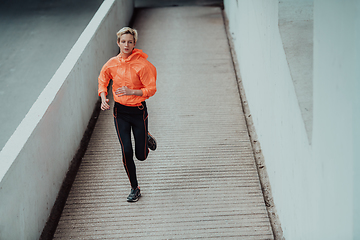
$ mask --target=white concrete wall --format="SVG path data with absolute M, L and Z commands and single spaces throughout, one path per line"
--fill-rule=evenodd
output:
M 314 156 L 313 161 L 319 166 L 318 176 L 315 180 L 320 181 L 319 193 L 321 198 L 317 199 L 319 212 L 318 235 L 322 239 L 360 239 L 359 205 L 360 201 L 359 195 L 360 173 L 359 163 L 360 157 L 359 150 L 360 146 L 359 141 L 360 133 L 359 129 L 360 119 L 360 0 L 349 1 L 330 0 L 315 0 L 314 11 L 314 115 L 313 150 Z
M 359 1 L 315 0 L 314 19 L 314 105 L 312 147 L 309 143 L 299 107 L 278 28 L 278 0 L 225 0 L 225 11 L 228 18 L 238 60 L 241 77 L 255 127 L 262 149 L 276 207 L 281 223 L 285 239 L 359 239 L 359 208 L 357 204 L 360 200 L 359 191 L 359 149 L 354 146 L 359 146 L 359 122 L 360 114 L 359 83 L 360 55 L 359 22 L 360 8 Z
M 134 2 L 129 0 L 105 0 L 64 61 L 5 146 L 0 153 L 0 239 L 38 239 L 47 220 L 71 161 L 77 150 L 97 100 L 97 77 L 103 64 L 112 56 L 117 53 L 116 36 L 116 31 L 122 27 L 128 24 L 133 12 Z

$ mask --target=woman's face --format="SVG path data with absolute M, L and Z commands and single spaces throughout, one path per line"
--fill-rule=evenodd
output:
M 135 46 L 135 43 L 133 35 L 129 34 L 123 34 L 120 38 L 119 43 L 118 41 L 118 45 L 120 48 L 120 52 L 125 55 L 130 55 Z

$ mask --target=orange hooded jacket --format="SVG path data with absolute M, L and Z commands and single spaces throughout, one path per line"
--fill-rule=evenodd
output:
M 112 58 L 106 62 L 101 71 L 98 80 L 98 96 L 102 92 L 108 94 L 107 89 L 110 80 L 113 79 L 113 87 L 112 85 L 114 101 L 127 106 L 140 106 L 142 102 L 155 94 L 156 90 L 156 80 L 157 74 L 156 69 L 147 59 L 148 55 L 139 49 L 134 49 L 132 53 L 128 58 L 124 59 L 120 56 L 120 54 Z M 143 96 L 128 95 L 119 97 L 115 95 L 115 90 L 123 86 L 126 86 L 130 89 L 136 90 L 141 89 L 143 93 Z

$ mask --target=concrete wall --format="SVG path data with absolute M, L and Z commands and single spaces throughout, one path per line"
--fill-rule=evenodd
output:
M 225 9 L 234 43 L 241 76 L 251 114 L 264 157 L 278 215 L 280 219 L 285 239 L 359 239 L 359 208 L 356 204 L 359 200 L 359 157 L 359 150 L 354 146 L 359 146 L 359 120 L 360 116 L 359 95 L 360 64 L 359 59 L 359 24 L 360 6 L 358 1 L 314 0 L 314 78 L 313 105 L 314 103 L 312 145 L 307 137 L 307 133 L 301 113 L 278 27 L 278 15 L 279 1 L 273 0 L 224 0 Z
M 319 219 L 318 226 L 322 239 L 360 239 L 359 205 L 360 201 L 360 193 L 359 188 L 360 180 L 359 155 L 360 119 L 360 90 L 359 86 L 360 76 L 360 1 L 315 0 L 314 9 L 314 103 L 313 160 L 318 166 L 318 179 L 313 179 L 320 182 L 319 194 L 321 198 L 317 199 Z
M 77 150 L 97 100 L 97 77 L 103 64 L 112 56 L 117 53 L 116 37 L 115 32 L 123 26 L 128 24 L 133 12 L 134 2 L 127 0 L 105 0 L 66 58 L 30 110 L 0 153 L 0 239 L 38 239 L 47 220 L 71 161 Z

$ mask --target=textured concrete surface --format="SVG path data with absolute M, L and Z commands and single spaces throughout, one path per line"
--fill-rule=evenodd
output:
M 138 13 L 135 26 L 139 31 L 138 47 L 144 50 L 158 70 L 158 93 L 148 101 L 149 113 L 149 129 L 158 140 L 158 149 L 151 153 L 145 162 L 136 162 L 139 182 L 143 197 L 136 203 L 127 203 L 126 198 L 130 191 L 128 179 L 122 165 L 120 148 L 113 124 L 112 111 L 106 111 L 101 113 L 63 212 L 55 234 L 54 239 L 188 239 L 208 238 L 227 239 L 273 239 L 272 232 L 262 194 L 251 145 L 240 101 L 232 62 L 220 8 L 206 7 L 177 7 L 142 10 Z
M 0 9 L 0 47 L 1 51 L 0 60 L 0 82 L 1 86 L 0 93 L 0 149 L 2 149 L 9 138 L 13 133 L 56 71 L 103 1 L 104 0 L 89 0 L 85 1 L 81 0 L 75 1 L 67 0 L 61 1 L 51 0 L 47 1 L 37 0 L 6 0 L 1 2 Z

